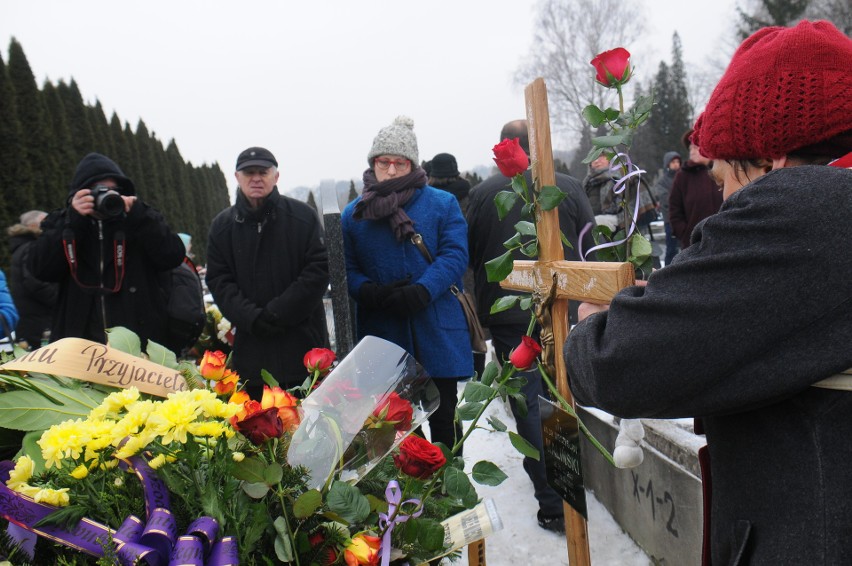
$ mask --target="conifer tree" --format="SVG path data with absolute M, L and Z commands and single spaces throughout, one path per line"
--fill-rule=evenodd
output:
M 61 81 L 57 84 L 57 91 L 62 98 L 73 146 L 73 154 L 76 162 L 94 150 L 94 135 L 90 120 L 89 113 L 76 82 L 72 79 L 68 85 Z
M 21 138 L 24 158 L 31 166 L 31 177 L 19 179 L 18 190 L 19 196 L 16 200 L 21 212 L 34 208 L 36 202 L 45 202 L 49 197 L 48 187 L 51 180 L 51 175 L 55 168 L 55 161 L 48 151 L 48 121 L 42 97 L 21 45 L 13 37 L 9 50 L 8 76 L 15 96 L 18 121 L 21 126 Z
M 319 213 L 318 207 L 313 191 L 309 191 L 308 196 L 306 200 L 306 203 L 310 206 L 318 213 Z
M 771 26 L 789 26 L 803 17 L 812 0 L 760 0 L 759 5 L 753 14 L 748 14 L 740 6 L 736 7 L 740 20 L 738 32 L 742 41 L 760 28 Z
M 131 154 L 129 146 L 125 142 L 123 127 L 117 113 L 113 112 L 109 122 L 110 138 L 113 143 L 114 150 L 110 158 L 118 164 L 127 177 L 135 181 L 137 177 L 138 168 L 134 158 Z
M 94 139 L 92 147 L 88 152 L 95 152 L 103 154 L 112 159 L 115 153 L 115 147 L 111 137 L 111 132 L 102 106 L 100 101 L 97 99 L 94 106 L 87 106 L 87 110 L 92 128 Z
M 356 190 L 354 180 L 350 180 L 350 190 L 349 190 L 347 203 L 354 201 L 358 196 L 358 194 Z
M 18 216 L 27 209 L 26 199 L 28 190 L 24 185 L 32 176 L 30 164 L 26 159 L 26 154 L 23 147 L 21 126 L 18 118 L 15 95 L 8 77 L 7 68 L 0 55 L 0 228 L 4 228 L 16 223 Z M 0 244 L 0 265 L 4 270 L 8 267 L 9 251 L 7 246 Z
M 44 201 L 35 203 L 38 209 L 49 210 L 62 204 L 67 197 L 68 191 L 68 185 L 78 162 L 74 155 L 73 142 L 67 120 L 67 116 L 62 98 L 57 88 L 50 82 L 46 81 L 42 90 L 50 126 L 51 134 L 47 139 L 48 143 L 47 150 L 55 159 L 55 170 L 44 174 L 50 174 L 50 179 L 46 187 L 48 191 Z

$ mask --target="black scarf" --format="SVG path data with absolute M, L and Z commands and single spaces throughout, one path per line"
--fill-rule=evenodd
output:
M 377 220 L 387 218 L 397 240 L 401 242 L 408 239 L 415 233 L 413 222 L 403 209 L 404 205 L 409 201 L 416 191 L 426 185 L 427 176 L 423 168 L 417 167 L 407 175 L 378 182 L 373 169 L 367 169 L 363 175 L 364 187 L 360 201 L 356 204 L 353 216 L 356 220 Z

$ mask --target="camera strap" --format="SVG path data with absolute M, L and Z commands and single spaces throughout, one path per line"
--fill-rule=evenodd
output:
M 114 279 L 116 284 L 111 288 L 104 287 L 102 280 L 100 285 L 88 285 L 83 283 L 79 280 L 77 272 L 79 263 L 77 258 L 76 241 L 73 231 L 67 226 L 63 231 L 63 248 L 70 273 L 72 278 L 79 287 L 86 289 L 94 289 L 106 293 L 115 293 L 120 290 L 125 274 L 126 250 L 126 239 L 123 231 L 116 231 L 114 235 L 113 245 Z

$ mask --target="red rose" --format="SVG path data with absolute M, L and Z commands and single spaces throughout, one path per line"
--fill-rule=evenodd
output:
M 421 479 L 427 479 L 437 471 L 446 463 L 446 459 L 439 447 L 418 436 L 410 435 L 403 440 L 399 448 L 399 454 L 394 456 L 394 463 L 404 474 Z
M 326 538 L 323 532 L 319 530 L 308 536 L 308 541 L 312 549 L 316 549 L 320 547 L 317 553 L 317 558 L 323 566 L 327 566 L 333 564 L 337 559 L 337 553 L 335 547 L 326 545 Z
M 493 147 L 494 160 L 502 174 L 507 177 L 513 177 L 526 171 L 529 165 L 529 159 L 525 151 L 520 147 L 519 138 L 509 139 L 507 138 L 502 141 Z
M 628 82 L 631 76 L 632 72 L 629 61 L 630 53 L 625 49 L 620 47 L 599 54 L 590 62 L 595 68 L 597 72 L 596 81 L 604 86 L 611 88 L 622 85 Z
M 304 355 L 303 363 L 310 374 L 318 370 L 321 374 L 321 375 L 329 371 L 336 358 L 335 352 L 325 348 L 313 348 Z
M 252 443 L 258 446 L 270 438 L 278 438 L 283 434 L 284 428 L 281 420 L 279 416 L 277 407 L 272 407 L 251 413 L 242 420 L 235 423 L 234 428 L 249 439 Z
M 410 428 L 413 417 L 413 409 L 410 402 L 402 398 L 396 392 L 392 392 L 381 401 L 373 411 L 373 415 L 379 420 L 393 424 L 395 429 L 399 431 L 406 431 Z
M 205 379 L 217 381 L 221 380 L 224 374 L 227 357 L 222 351 L 206 351 L 203 356 L 199 364 L 199 371 Z
M 509 361 L 519 370 L 525 370 L 532 366 L 542 349 L 540 345 L 534 340 L 528 336 L 523 336 L 521 344 L 513 350 L 509 357 Z

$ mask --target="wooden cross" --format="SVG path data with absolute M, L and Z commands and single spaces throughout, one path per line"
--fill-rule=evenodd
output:
M 576 300 L 601 304 L 608 303 L 619 290 L 634 283 L 634 269 L 630 263 L 588 262 L 565 261 L 561 240 L 557 207 L 549 211 L 536 210 L 536 222 L 539 245 L 539 261 L 515 261 L 513 272 L 500 284 L 503 288 L 536 293 L 546 298 L 556 286 L 549 319 L 552 328 L 543 327 L 542 333 L 552 336 L 555 347 L 550 348 L 551 360 L 544 360 L 546 366 L 555 368 L 555 378 L 558 392 L 574 407 L 573 397 L 569 391 L 566 368 L 561 351 L 568 334 L 568 300 Z M 526 113 L 529 126 L 529 137 L 534 179 L 537 187 L 556 184 L 552 155 L 547 95 L 544 80 L 538 77 L 525 88 Z M 565 522 L 570 566 L 586 566 L 590 564 L 587 526 L 584 517 L 569 505 L 564 503 Z

